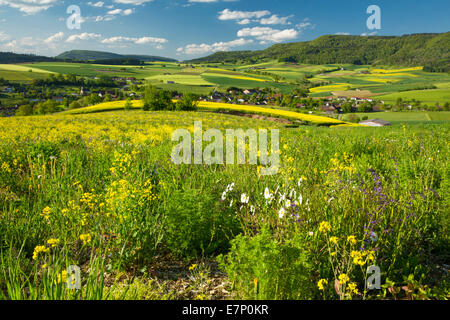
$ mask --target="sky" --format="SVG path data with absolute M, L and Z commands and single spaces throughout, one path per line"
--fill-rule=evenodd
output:
M 91 50 L 106 51 L 124 54 L 144 54 L 161 56 L 184 60 L 205 56 L 219 51 L 242 50 L 262 50 L 276 43 L 308 41 L 327 34 L 346 34 L 362 36 L 375 35 L 399 35 L 415 33 L 438 33 L 450 31 L 450 0 L 407 1 L 403 0 L 347 0 L 343 1 L 317 0 L 122 0 L 0 0 L 0 51 L 55 56 L 67 50 Z M 376 5 L 379 10 L 368 10 Z

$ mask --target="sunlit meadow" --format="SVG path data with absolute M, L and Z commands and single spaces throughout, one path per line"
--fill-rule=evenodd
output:
M 131 110 L 76 115 L 0 118 L 0 297 L 4 299 L 274 299 L 414 299 L 449 298 L 448 258 L 449 124 L 406 125 L 381 128 L 302 126 L 288 129 L 278 123 L 205 112 L 147 112 Z M 174 130 L 184 128 L 192 130 L 195 120 L 203 120 L 203 130 L 210 128 L 276 128 L 280 129 L 280 169 L 275 176 L 259 176 L 260 167 L 256 165 L 174 165 L 170 158 L 172 148 L 171 135 Z M 377 265 L 381 272 L 381 289 L 367 289 L 367 266 Z M 81 289 L 68 289 L 68 266 L 79 266 L 81 270 Z M 166 264 L 178 264 L 173 278 L 161 276 Z

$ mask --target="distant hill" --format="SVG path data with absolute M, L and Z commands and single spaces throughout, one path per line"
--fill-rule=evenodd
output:
M 362 65 L 369 64 L 411 66 L 423 65 L 429 70 L 450 72 L 450 32 L 439 34 L 415 34 L 399 36 L 372 36 L 328 35 L 320 37 L 312 41 L 281 44 L 276 44 L 264 50 L 256 51 L 241 51 L 219 52 L 203 58 L 195 59 L 185 62 L 192 63 L 214 63 L 243 61 L 254 63 L 264 59 L 275 59 L 286 62 L 317 64 L 351 64 Z
M 0 63 L 5 64 L 19 63 L 32 62 L 50 62 L 55 61 L 55 59 L 47 57 L 28 54 L 18 54 L 10 52 L 0 52 Z
M 156 56 L 142 55 L 124 55 L 107 52 L 98 51 L 78 50 L 71 50 L 73 51 L 68 51 L 61 54 L 54 58 L 58 59 L 69 60 L 84 61 L 116 59 L 135 59 L 147 62 L 161 61 L 164 62 L 177 62 L 177 60 L 169 58 Z

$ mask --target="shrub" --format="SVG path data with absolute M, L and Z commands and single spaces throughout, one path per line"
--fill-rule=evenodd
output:
M 260 234 L 253 237 L 240 235 L 233 240 L 230 252 L 225 256 L 219 256 L 218 260 L 221 268 L 225 270 L 233 284 L 239 299 L 262 299 L 266 300 L 279 299 L 310 299 L 317 293 L 312 276 L 312 266 L 309 262 L 301 242 L 294 240 L 289 240 L 284 243 L 275 239 L 269 228 L 265 227 Z
M 191 190 L 175 191 L 170 197 L 171 199 L 165 205 L 165 243 L 169 250 L 176 255 L 188 258 L 225 252 L 229 245 L 229 239 L 238 231 L 239 225 L 235 215 L 228 206 L 221 206 L 214 197 L 203 193 L 199 190 L 189 189 Z

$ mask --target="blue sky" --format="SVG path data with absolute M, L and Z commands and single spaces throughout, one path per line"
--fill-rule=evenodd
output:
M 25 52 L 53 56 L 68 50 L 79 49 L 108 51 L 120 53 L 157 55 L 175 58 L 180 60 L 198 57 L 225 50 L 251 50 L 264 49 L 275 43 L 307 41 L 326 34 L 379 35 L 399 35 L 413 33 L 450 32 L 450 0 L 411 1 L 401 0 L 347 0 L 343 1 L 313 0 L 278 1 L 270 0 L 87 0 L 80 1 L 64 0 L 0 0 L 0 51 Z M 377 5 L 381 11 L 381 29 L 375 30 L 368 29 L 366 22 L 370 15 L 366 12 L 369 5 Z M 80 29 L 70 29 L 67 25 L 68 14 L 67 10 L 70 5 L 77 5 L 81 11 Z

